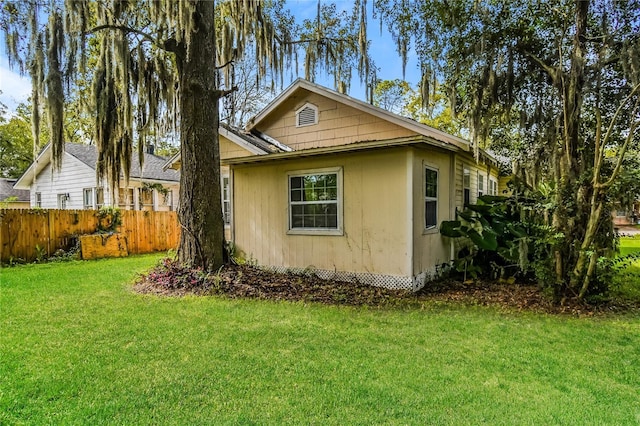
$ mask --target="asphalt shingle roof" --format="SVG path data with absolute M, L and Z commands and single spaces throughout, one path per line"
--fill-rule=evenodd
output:
M 180 178 L 180 172 L 172 169 L 163 170 L 166 159 L 160 156 L 144 152 L 144 157 L 142 171 L 138 159 L 137 151 L 133 153 L 131 166 L 130 177 L 154 180 L 172 181 L 179 182 Z M 65 151 L 85 164 L 95 169 L 98 156 L 97 146 L 92 145 L 65 143 Z
M 22 190 L 14 189 L 14 185 L 17 179 L 12 179 L 0 178 L 0 202 L 10 197 L 17 197 L 17 201 L 30 201 L 30 190 Z

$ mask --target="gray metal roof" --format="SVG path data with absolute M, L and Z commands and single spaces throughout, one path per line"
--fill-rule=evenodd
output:
M 160 156 L 144 152 L 144 157 L 142 171 L 138 159 L 137 151 L 132 154 L 130 177 L 135 178 L 139 178 L 152 180 L 171 181 L 179 182 L 180 178 L 180 172 L 172 169 L 163 170 L 166 159 Z M 65 143 L 65 151 L 79 160 L 95 170 L 98 156 L 97 146 L 92 145 L 69 143 Z
M 240 130 L 236 128 L 232 127 L 225 123 L 220 123 L 220 126 L 250 144 L 262 150 L 266 153 L 284 152 L 285 150 L 276 144 L 262 137 L 258 134 L 254 133 L 247 133 Z
M 0 178 L 0 201 L 5 200 L 10 197 L 17 197 L 17 201 L 30 201 L 30 190 L 23 190 L 15 189 L 14 185 L 17 179 Z

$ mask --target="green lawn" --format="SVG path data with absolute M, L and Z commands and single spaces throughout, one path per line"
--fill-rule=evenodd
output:
M 615 277 L 612 289 L 612 295 L 617 298 L 624 299 L 640 300 L 640 260 L 634 262 L 623 271 Z M 620 238 L 620 246 L 619 250 L 621 256 L 640 251 L 640 235 L 633 237 L 624 237 Z
M 620 255 L 625 255 L 634 252 L 640 251 L 640 236 L 636 236 L 632 237 L 624 237 L 620 238 L 620 248 L 619 246 Z
M 165 298 L 136 295 L 129 290 L 133 276 L 153 264 L 158 255 L 109 260 L 22 266 L 0 270 L 0 424 L 170 424 L 181 425 L 204 424 L 494 424 L 638 424 L 640 420 L 640 315 L 599 318 L 577 318 L 530 314 L 507 314 L 492 309 L 429 304 L 414 310 L 337 307 L 216 298 Z

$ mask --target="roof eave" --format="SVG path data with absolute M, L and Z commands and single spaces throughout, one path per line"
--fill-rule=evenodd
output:
M 221 126 L 219 128 L 219 134 L 240 146 L 253 154 L 257 155 L 261 155 L 268 154 L 268 152 L 246 141 L 239 136 Z
M 459 151 L 459 148 L 421 135 L 415 136 L 384 140 L 360 142 L 346 145 L 340 145 L 327 147 L 323 147 L 287 152 L 274 153 L 260 156 L 239 157 L 222 160 L 222 164 L 231 165 L 247 164 L 289 159 L 340 153 L 347 153 L 375 149 L 396 147 L 414 144 L 425 144 L 447 150 L 452 151 Z
M 178 152 L 168 159 L 165 163 L 162 168 L 163 172 L 170 168 L 173 169 L 173 165 L 179 160 L 181 159 L 181 154 L 180 149 Z
M 46 166 L 50 161 L 50 143 L 45 148 L 36 158 L 22 175 L 13 186 L 15 189 L 26 190 L 30 190 L 33 182 L 33 176 L 36 175 L 37 176 Z M 41 161 L 45 155 L 49 155 L 47 161 Z

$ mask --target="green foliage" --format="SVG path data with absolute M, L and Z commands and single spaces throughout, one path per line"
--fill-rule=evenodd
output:
M 143 182 L 142 186 L 142 190 L 151 192 L 151 191 L 155 190 L 164 196 L 168 195 L 169 189 L 165 187 L 161 184 L 156 182 L 155 183 Z
M 609 210 L 612 196 L 626 205 L 637 188 L 634 173 L 623 173 L 624 184 L 615 189 L 626 151 L 636 149 L 639 143 L 640 109 L 640 40 L 638 36 L 638 0 L 624 1 L 594 0 L 514 1 L 462 0 L 451 2 L 439 0 L 378 0 L 376 9 L 393 34 L 399 52 L 406 62 L 409 46 L 414 48 L 423 74 L 420 91 L 423 98 L 433 92 L 435 76 L 441 76 L 453 115 L 465 114 L 471 131 L 471 137 L 477 156 L 480 148 L 489 146 L 515 160 L 533 186 L 546 181 L 554 186 L 555 206 L 547 225 L 553 224 L 556 234 L 563 234 L 563 241 L 553 245 L 558 298 L 583 297 L 596 282 L 591 253 L 605 257 L 612 248 L 613 240 Z
M 456 117 L 448 104 L 445 94 L 441 92 L 439 87 L 434 86 L 434 92 L 430 96 L 430 101 L 425 105 L 421 96 L 410 84 L 402 80 L 397 79 L 393 80 L 379 80 L 373 91 L 373 104 L 389 111 L 412 119 L 448 133 L 462 137 L 468 137 L 468 129 L 465 128 L 462 117 Z
M 457 212 L 458 220 L 441 222 L 440 231 L 445 236 L 469 242 L 459 249 L 453 266 L 454 270 L 474 278 L 481 276 L 501 279 L 518 276 L 525 278 L 536 276 L 540 282 L 545 282 L 548 278 L 549 267 L 548 262 L 551 247 L 558 236 L 554 236 L 552 228 L 544 225 L 540 219 L 542 212 L 548 207 L 541 192 L 528 190 L 526 195 L 515 195 L 510 197 L 486 195 L 478 198 L 478 204 L 469 205 L 462 211 Z
M 0 117 L 0 177 L 11 178 L 16 178 L 22 175 L 32 162 L 34 149 L 33 140 L 31 134 L 30 115 L 25 105 L 21 104 L 18 107 L 15 115 L 8 117 L 3 113 Z
M 99 233 L 111 233 L 116 232 L 118 227 L 122 224 L 122 214 L 121 210 L 117 207 L 111 206 L 104 206 L 99 209 L 97 213 L 98 219 L 98 226 L 96 231 Z
M 415 96 L 415 92 L 407 82 L 399 79 L 393 80 L 382 80 L 378 81 L 374 89 L 373 96 L 373 104 L 379 107 L 397 114 L 404 115 L 406 106 L 410 103 L 410 99 Z
M 0 209 L 4 209 L 8 208 L 11 204 L 12 203 L 18 201 L 18 197 L 16 196 L 11 196 L 4 199 L 5 200 L 0 200 Z
M 36 254 L 36 258 L 35 263 L 41 263 L 45 261 L 47 256 L 47 252 L 46 248 L 36 244 L 35 248 L 34 249 Z
M 55 251 L 47 260 L 49 263 L 54 262 L 65 262 L 79 259 L 81 251 L 80 240 L 77 235 L 74 235 L 69 238 L 70 244 L 66 249 L 62 248 Z

